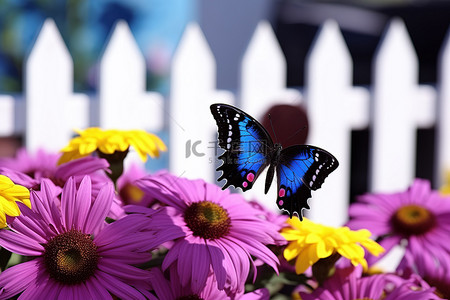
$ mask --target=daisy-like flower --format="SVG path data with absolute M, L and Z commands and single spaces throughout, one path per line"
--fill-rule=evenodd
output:
M 78 158 L 87 156 L 96 151 L 101 155 L 109 155 L 125 153 L 125 157 L 130 146 L 132 146 L 144 163 L 147 159 L 147 154 L 153 157 L 158 157 L 160 151 L 167 151 L 166 147 L 160 138 L 153 134 L 140 130 L 105 130 L 93 127 L 82 130 L 75 130 L 79 135 L 71 140 L 68 145 L 61 150 L 63 153 L 59 161 L 60 164 Z
M 365 253 L 364 248 L 374 255 L 378 255 L 384 251 L 382 247 L 374 241 L 370 239 L 371 233 L 367 230 L 352 231 L 347 227 L 330 227 L 315 223 L 305 218 L 301 221 L 296 217 L 287 220 L 287 223 L 292 227 L 283 229 L 281 233 L 289 243 L 284 252 L 284 256 L 288 261 L 296 258 L 295 267 L 297 274 L 303 273 L 311 266 L 321 259 L 327 258 L 337 254 L 349 259 L 354 266 L 362 265 L 366 270 L 368 266 L 364 256 Z
M 396 245 L 407 244 L 405 253 L 414 257 L 426 255 L 433 257 L 441 256 L 441 252 L 450 255 L 450 246 L 448 239 L 450 232 L 450 197 L 443 196 L 437 191 L 432 191 L 428 180 L 416 179 L 408 190 L 404 192 L 389 194 L 367 194 L 359 197 L 357 203 L 351 205 L 349 212 L 351 218 L 347 225 L 351 228 L 356 229 L 367 228 L 377 237 L 377 241 L 389 252 Z M 369 257 L 369 262 L 375 262 L 377 258 Z
M 57 166 L 57 162 L 61 154 L 47 152 L 42 149 L 40 149 L 34 153 L 31 153 L 24 148 L 18 150 L 14 158 L 0 158 L 0 168 L 5 168 L 17 171 L 23 173 L 36 180 L 39 180 L 43 178 L 50 178 L 56 172 Z
M 117 190 L 121 200 L 124 205 L 137 205 L 149 207 L 155 202 L 155 199 L 150 195 L 138 187 L 135 183 L 135 181 L 149 174 L 141 167 L 136 164 L 132 164 L 117 180 Z
M 176 268 L 171 267 L 170 270 L 170 279 L 166 279 L 162 272 L 159 268 L 154 268 L 151 270 L 152 276 L 152 284 L 154 292 L 158 300 L 187 299 L 220 300 L 226 300 L 231 298 L 224 290 L 219 290 L 217 287 L 217 283 L 214 276 L 211 274 L 207 277 L 206 284 L 202 290 L 198 292 L 193 292 L 191 288 L 182 285 Z M 263 288 L 246 294 L 242 293 L 235 296 L 233 299 L 240 300 L 269 300 L 270 295 L 267 289 Z
M 277 244 L 282 238 L 277 231 L 277 227 L 262 218 L 258 217 L 261 212 L 255 209 L 238 194 L 230 194 L 228 190 L 222 191 L 218 186 L 199 180 L 190 180 L 177 177 L 167 173 L 156 176 L 147 176 L 136 182 L 139 187 L 150 193 L 161 202 L 169 206 L 160 209 L 165 210 L 172 218 L 174 224 L 183 230 L 185 236 L 175 240 L 164 260 L 162 266 L 164 270 L 172 266 L 177 268 L 182 285 L 191 287 L 193 292 L 197 293 L 205 287 L 209 274 L 213 272 L 219 290 L 227 289 L 234 294 L 243 290 L 251 266 L 256 277 L 256 267 L 253 262 L 252 256 L 261 260 L 277 271 L 278 259 L 265 245 L 272 244 Z M 127 210 L 146 214 L 148 208 L 134 206 Z
M 412 274 L 416 273 L 420 276 L 431 286 L 436 288 L 435 293 L 444 299 L 450 299 L 450 255 L 445 254 L 438 258 L 434 258 L 427 255 L 423 255 L 415 257 L 412 257 L 410 253 L 405 254 L 405 259 L 402 263 L 406 265 L 399 268 L 403 269 L 404 276 L 409 276 Z
M 0 246 L 20 255 L 32 257 L 29 261 L 10 267 L 0 274 L 0 299 L 8 299 L 21 293 L 20 299 L 110 299 L 114 296 L 123 299 L 145 299 L 144 295 L 148 296 L 150 273 L 133 266 L 150 260 L 150 253 L 141 249 L 160 245 L 158 244 L 167 237 L 158 237 L 151 229 L 152 225 L 148 218 L 138 215 L 127 216 L 110 224 L 105 223 L 105 219 L 113 200 L 114 189 L 111 183 L 105 185 L 99 192 L 96 198 L 92 202 L 90 177 L 86 176 L 77 188 L 74 179 L 69 179 L 63 189 L 61 200 L 55 197 L 54 186 L 51 181 L 44 179 L 40 191 L 31 193 L 32 210 L 21 204 L 22 214 L 9 225 L 11 229 L 0 231 Z
M 44 159 L 39 163 L 31 156 L 23 152 L 14 159 L 4 159 L 0 165 L 0 173 L 4 174 L 9 177 L 15 182 L 29 188 L 38 189 L 41 182 L 44 178 L 52 180 L 55 185 L 62 187 L 70 177 L 75 177 L 78 182 L 86 175 L 90 176 L 95 188 L 102 185 L 110 179 L 103 173 L 108 172 L 107 169 L 110 166 L 106 160 L 95 157 L 88 157 L 69 162 L 58 166 L 57 161 L 58 156 L 49 154 L 42 151 L 36 158 L 42 157 Z M 16 160 L 20 158 L 24 159 L 20 162 Z
M 434 293 L 434 289 L 429 287 L 427 284 L 415 277 L 408 279 L 404 279 L 392 274 L 373 275 L 368 277 L 361 277 L 361 268 L 348 267 L 343 269 L 337 269 L 333 276 L 328 279 L 322 286 L 316 289 L 311 293 L 299 292 L 300 296 L 302 300 L 345 300 L 349 299 L 398 300 L 428 300 L 441 299 Z
M 0 175 L 0 228 L 3 228 L 7 226 L 6 221 L 6 215 L 12 217 L 16 217 L 20 215 L 20 210 L 17 202 L 24 203 L 26 206 L 31 207 L 30 199 L 30 194 L 29 190 L 25 187 L 20 185 L 15 184 L 11 179 L 3 175 Z

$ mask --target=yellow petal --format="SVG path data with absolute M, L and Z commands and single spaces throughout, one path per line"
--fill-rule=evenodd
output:
M 301 248 L 297 242 L 292 242 L 286 247 L 283 253 L 284 256 L 287 261 L 289 261 L 298 256 Z
M 308 247 L 302 250 L 297 258 L 295 266 L 296 272 L 298 274 L 304 273 L 312 264 L 316 262 L 308 258 L 309 251 L 309 247 Z

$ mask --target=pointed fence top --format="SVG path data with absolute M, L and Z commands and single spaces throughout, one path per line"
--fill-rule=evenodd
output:
M 443 72 L 447 72 L 447 73 L 450 78 L 450 70 L 449 72 L 450 64 L 450 31 L 449 29 L 440 50 L 439 57 L 439 62 L 438 66 L 440 66 L 440 71 L 439 69 L 440 77 L 444 76 L 443 75 Z
M 61 35 L 53 19 L 46 19 L 41 29 L 34 45 L 27 59 L 27 65 L 28 69 L 32 65 L 37 65 L 42 66 L 48 70 L 60 67 L 65 68 L 66 65 L 72 66 L 72 59 Z
M 336 85 L 351 85 L 352 77 L 352 60 L 348 48 L 342 35 L 337 22 L 333 20 L 327 20 L 321 27 L 307 57 L 307 78 L 309 87 L 313 82 L 317 85 L 322 85 L 324 81 L 338 81 Z
M 130 60 L 133 65 L 139 64 L 145 66 L 145 60 L 128 25 L 124 20 L 119 20 L 116 24 L 113 31 L 112 35 L 111 35 L 104 53 L 102 57 L 102 63 L 105 61 L 113 61 L 117 59 L 122 60 L 126 60 L 128 65 L 130 65 Z
M 246 70 L 245 66 L 249 64 L 262 64 L 267 65 L 270 63 L 271 65 L 284 66 L 285 64 L 285 59 L 283 53 L 273 30 L 269 22 L 265 21 L 258 22 L 258 24 L 251 40 L 244 55 L 243 60 L 243 70 Z
M 171 94 L 172 100 L 177 98 L 184 99 L 194 98 L 198 101 L 207 101 L 201 97 L 210 97 L 209 93 L 215 88 L 216 82 L 216 64 L 215 59 L 206 39 L 200 27 L 197 23 L 189 23 L 186 28 L 172 59 L 171 74 Z
M 399 18 L 394 18 L 389 24 L 378 48 L 375 54 L 375 72 L 379 73 L 383 73 L 383 77 L 388 81 L 391 80 L 386 76 L 390 74 L 394 76 L 393 70 L 399 70 L 399 75 L 407 77 L 409 81 L 417 80 L 418 68 L 418 59 L 413 45 L 404 22 Z
M 190 22 L 186 27 L 173 58 L 173 64 L 176 65 L 179 61 L 183 61 L 187 62 L 193 59 L 193 63 L 199 61 L 199 60 L 204 61 L 214 62 L 213 54 L 210 48 L 206 38 L 203 33 L 199 25 L 194 22 Z
M 117 22 L 101 59 L 100 82 L 100 93 L 116 93 L 126 89 L 129 93 L 140 93 L 144 91 L 146 87 L 146 68 L 145 59 L 139 48 L 129 27 L 124 20 Z

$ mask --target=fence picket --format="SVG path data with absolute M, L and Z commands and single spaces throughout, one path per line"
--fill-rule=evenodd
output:
M 450 94 L 450 31 L 449 31 L 441 49 L 438 66 L 438 89 L 439 91 L 437 115 L 438 120 L 437 123 L 437 129 L 436 144 L 437 156 L 435 168 L 435 173 L 437 180 L 437 187 L 444 183 L 446 172 L 450 172 Z
M 141 53 L 130 29 L 125 21 L 119 21 L 116 25 L 101 60 L 100 71 L 99 94 L 99 102 L 100 107 L 99 114 L 100 119 L 98 124 L 103 128 L 117 128 L 126 129 L 139 128 L 150 131 L 157 131 L 162 129 L 163 125 L 163 98 L 160 94 L 153 92 L 146 92 L 146 65 L 144 57 Z
M 370 91 L 365 88 L 352 86 L 352 59 L 336 22 L 328 21 L 323 24 L 307 58 L 304 97 L 298 90 L 286 88 L 286 62 L 271 26 L 265 21 L 258 25 L 241 62 L 239 92 L 240 107 L 258 119 L 274 104 L 306 104 L 310 124 L 308 143 L 326 149 L 337 157 L 341 165 L 326 181 L 323 188 L 313 193 L 313 198 L 309 202 L 312 208 L 307 215 L 312 219 L 330 225 L 341 225 L 347 220 L 350 174 L 350 130 L 371 127 L 370 155 L 371 167 L 369 176 L 371 191 L 384 192 L 403 190 L 408 186 L 415 174 L 416 140 L 416 129 L 436 125 L 438 130 L 436 141 L 437 156 L 435 169 L 438 187 L 443 181 L 444 171 L 450 169 L 450 66 L 450 33 L 442 47 L 439 63 L 439 89 L 418 83 L 418 60 L 402 20 L 394 19 L 387 29 L 374 58 L 374 77 Z M 150 131 L 163 131 L 166 124 L 170 128 L 169 153 L 170 170 L 176 175 L 191 178 L 202 178 L 212 182 L 215 177 L 214 168 L 217 164 L 215 123 L 209 111 L 210 104 L 216 102 L 235 103 L 235 95 L 228 91 L 217 91 L 216 86 L 216 66 L 214 57 L 199 26 L 194 23 L 188 25 L 172 60 L 170 100 L 165 110 L 162 95 L 146 91 L 146 70 L 145 61 L 127 24 L 122 21 L 117 23 L 101 59 L 98 97 L 94 96 L 92 101 L 84 94 L 73 94 L 73 61 L 54 22 L 47 19 L 25 64 L 25 96 L 0 95 L 0 136 L 26 133 L 26 148 L 33 151 L 42 146 L 49 150 L 59 150 L 73 134 L 72 129 L 98 125 L 107 128 L 140 128 Z M 266 196 L 262 196 L 264 180 L 259 180 L 251 191 L 244 194 L 247 198 L 257 198 L 271 208 L 275 208 L 275 188 Z
M 286 88 L 286 61 L 270 24 L 266 21 L 263 21 L 258 24 L 244 55 L 241 64 L 240 101 L 240 107 L 257 119 L 261 120 L 270 107 L 276 104 L 281 104 L 300 105 L 301 99 L 301 95 L 299 91 Z M 272 209 L 276 209 L 276 188 L 272 187 L 269 191 L 268 195 L 264 195 L 264 179 L 256 181 L 254 187 L 244 194 L 248 199 L 256 199 Z M 265 174 L 261 174 L 261 178 L 265 178 Z
M 350 175 L 350 140 L 352 127 L 368 125 L 368 96 L 366 91 L 362 89 L 353 89 L 352 84 L 352 60 L 348 49 L 340 32 L 338 24 L 334 21 L 329 20 L 323 24 L 312 46 L 307 59 L 305 90 L 305 95 L 310 126 L 309 130 L 308 143 L 325 149 L 333 154 L 338 160 L 340 165 L 338 169 L 325 180 L 324 188 L 313 193 L 313 197 L 310 201 L 311 210 L 307 213 L 309 217 L 317 221 L 332 225 L 342 225 L 347 219 L 349 192 L 344 186 L 348 187 Z
M 240 90 L 241 108 L 259 119 L 275 103 L 283 102 L 291 104 L 299 100 L 301 96 L 297 90 L 289 89 L 286 93 L 286 61 L 270 24 L 267 21 L 263 21 L 258 24 L 244 55 L 241 64 L 241 75 Z
M 15 101 L 13 97 L 8 95 L 1 95 L 0 98 L 0 136 L 7 136 L 12 135 L 15 131 Z
M 35 150 L 40 147 L 44 147 L 49 150 L 58 150 L 65 145 L 72 135 L 74 126 L 87 126 L 89 113 L 87 109 L 87 98 L 83 95 L 73 95 L 73 64 L 72 59 L 53 20 L 47 19 L 44 23 L 38 37 L 26 62 L 26 78 L 25 82 L 26 102 L 26 147 L 31 150 Z
M 170 111 L 168 116 L 170 129 L 170 169 L 176 175 L 191 178 L 204 178 L 211 181 L 214 176 L 213 168 L 215 143 L 214 132 L 215 124 L 209 109 L 209 105 L 215 102 L 216 74 L 216 63 L 209 46 L 198 24 L 192 23 L 187 26 L 172 60 L 170 100 Z
M 399 19 L 395 19 L 390 23 L 386 33 L 376 54 L 375 61 L 372 116 L 373 125 L 371 151 L 371 170 L 372 174 L 371 189 L 378 192 L 391 192 L 405 189 L 409 186 L 415 174 L 416 132 L 418 121 L 418 117 L 421 112 L 417 109 L 421 98 L 418 83 L 418 60 L 404 23 Z M 428 105 L 422 101 L 422 105 Z M 429 110 L 421 110 L 425 113 Z

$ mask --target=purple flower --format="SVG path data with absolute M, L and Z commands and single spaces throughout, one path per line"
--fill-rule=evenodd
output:
M 277 227 L 262 218 L 258 217 L 261 213 L 250 205 L 238 194 L 231 194 L 227 191 L 223 191 L 215 185 L 207 183 L 201 180 L 190 180 L 178 177 L 165 173 L 158 176 L 149 176 L 137 181 L 137 185 L 168 206 L 161 208 L 171 216 L 174 224 L 183 230 L 185 236 L 175 240 L 162 264 L 164 271 L 170 267 L 176 267 L 179 273 L 180 280 L 183 286 L 191 286 L 193 292 L 198 293 L 205 287 L 209 274 L 213 273 L 219 290 L 228 289 L 232 294 L 242 291 L 251 267 L 256 277 L 256 268 L 253 262 L 252 256 L 260 259 L 277 271 L 278 259 L 265 245 L 278 243 L 283 239 L 277 231 Z M 140 212 L 145 214 L 148 209 L 141 207 L 133 206 L 129 211 Z
M 57 167 L 57 162 L 59 158 L 60 154 L 47 152 L 42 149 L 37 150 L 35 154 L 33 155 L 27 152 L 26 148 L 22 148 L 17 151 L 15 158 L 0 158 L 0 167 L 15 170 L 28 175 L 33 178 L 39 179 L 44 178 L 48 178 L 52 173 L 53 175 Z
M 449 254 L 439 257 L 436 259 L 426 255 L 418 256 L 414 257 L 410 254 L 406 254 L 404 262 L 405 266 L 402 268 L 404 271 L 404 276 L 409 276 L 416 273 L 420 276 L 430 285 L 436 288 L 436 294 L 446 299 L 450 299 L 450 258 Z
M 149 207 L 153 205 L 155 201 L 153 197 L 138 187 L 135 183 L 135 181 L 147 175 L 147 172 L 136 164 L 132 164 L 117 180 L 117 187 L 118 193 L 120 197 L 121 202 L 125 205 L 137 205 Z
M 78 184 L 85 175 L 89 175 L 92 180 L 94 191 L 98 184 L 102 185 L 109 179 L 104 173 L 110 165 L 106 160 L 95 157 L 90 157 L 87 159 L 81 159 L 68 163 L 57 165 L 58 155 L 46 153 L 42 150 L 38 151 L 35 157 L 28 154 L 24 150 L 18 151 L 17 158 L 0 160 L 0 173 L 10 178 L 15 182 L 28 188 L 38 189 L 38 186 L 44 178 L 52 180 L 55 185 L 62 187 L 69 177 L 75 177 Z
M 357 203 L 351 205 L 349 213 L 351 218 L 347 226 L 353 229 L 360 229 L 365 228 L 372 232 L 378 239 L 379 244 L 386 249 L 385 255 L 395 246 L 407 241 L 405 256 L 419 257 L 425 255 L 435 258 L 450 254 L 450 244 L 448 240 L 450 233 L 450 197 L 444 197 L 436 191 L 431 190 L 430 184 L 427 180 L 416 179 L 408 190 L 404 192 L 389 194 L 367 194 L 359 197 Z M 369 261 L 373 262 L 377 259 L 370 256 Z M 405 266 L 402 262 L 398 268 Z
M 72 161 L 57 166 L 57 161 L 60 155 L 48 153 L 42 150 L 38 151 L 35 156 L 27 153 L 24 149 L 18 151 L 16 158 L 9 158 L 0 160 L 0 174 L 7 176 L 17 183 L 31 189 L 39 190 L 41 182 L 44 178 L 50 179 L 57 187 L 55 193 L 58 195 L 68 178 L 73 177 L 78 186 L 84 176 L 89 175 L 92 183 L 92 193 L 95 198 L 101 187 L 110 180 L 104 172 L 108 172 L 109 163 L 105 159 L 101 159 L 97 157 L 87 157 Z M 107 216 L 117 220 L 125 215 L 122 208 L 120 199 L 115 197 L 109 215 Z
M 158 300 L 187 299 L 220 300 L 226 300 L 231 298 L 224 290 L 219 290 L 217 287 L 217 283 L 214 276 L 211 273 L 206 280 L 206 284 L 202 290 L 198 292 L 193 292 L 189 286 L 183 286 L 177 271 L 175 267 L 171 267 L 169 273 L 171 277 L 167 280 L 159 268 L 154 268 L 151 270 L 152 276 L 152 284 L 154 292 Z M 234 299 L 238 300 L 258 300 L 269 299 L 269 293 L 267 289 L 263 288 L 246 294 L 242 293 L 235 296 Z
M 289 217 L 286 215 L 281 214 L 277 212 L 274 212 L 269 210 L 263 205 L 258 202 L 258 201 L 253 200 L 248 203 L 254 208 L 260 211 L 260 216 L 271 223 L 278 227 L 279 232 L 282 228 L 290 226 L 286 223 L 286 222 Z M 288 244 L 286 240 L 283 240 L 282 242 L 282 245 Z
M 69 178 L 62 191 L 61 200 L 55 197 L 55 187 L 51 181 L 43 178 L 40 191 L 32 191 L 31 197 L 32 209 L 21 204 L 22 214 L 9 225 L 11 230 L 0 230 L 0 246 L 20 255 L 32 257 L 29 261 L 10 267 L 0 274 L 0 299 L 7 299 L 21 293 L 20 299 L 54 299 L 58 298 L 99 299 L 112 299 L 112 295 L 125 299 L 145 299 L 144 295 L 148 295 L 150 272 L 132 266 L 148 261 L 151 254 L 141 249 L 158 246 L 165 237 L 160 237 L 151 230 L 152 225 L 148 218 L 141 215 L 130 215 L 110 224 L 104 221 L 113 201 L 114 190 L 111 183 L 104 184 L 93 201 L 90 177 L 85 176 L 77 189 L 75 179 Z
M 336 300 L 359 299 L 406 300 L 425 300 L 440 299 L 428 285 L 414 277 L 407 280 L 392 274 L 386 274 L 374 275 L 367 277 L 361 277 L 361 268 L 347 267 L 349 268 L 336 269 L 334 275 L 324 282 L 322 286 L 316 289 L 311 293 L 300 292 L 301 300 Z

